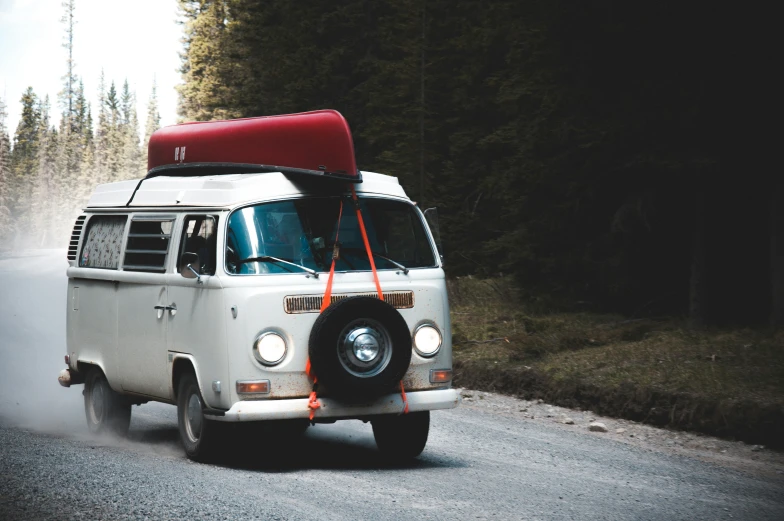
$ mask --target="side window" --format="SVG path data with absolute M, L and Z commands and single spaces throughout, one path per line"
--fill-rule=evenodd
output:
M 112 269 L 118 269 L 123 236 L 127 220 L 127 215 L 109 216 L 100 215 L 92 217 L 89 221 L 86 234 L 78 264 L 81 267 Z
M 134 271 L 165 272 L 169 246 L 174 217 L 167 219 L 142 217 L 133 219 L 130 226 L 124 260 L 123 269 L 127 271 Z
M 185 217 L 183 225 L 183 233 L 180 243 L 180 257 L 184 253 L 193 253 L 199 256 L 199 267 L 198 271 L 200 275 L 214 275 L 216 263 L 217 231 L 217 217 L 210 215 L 189 215 Z

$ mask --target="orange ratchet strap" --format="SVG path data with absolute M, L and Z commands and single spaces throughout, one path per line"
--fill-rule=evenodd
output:
M 307 405 L 310 410 L 309 415 L 309 419 L 312 423 L 315 414 L 315 410 L 321 407 L 321 405 L 317 397 L 318 381 L 316 376 L 311 374 L 311 365 L 309 357 L 306 362 L 306 367 L 305 371 L 308 377 L 313 379 L 313 387 L 312 391 L 309 396 L 309 400 Z
M 404 388 L 403 382 L 401 379 L 400 384 L 401 395 L 404 405 L 403 415 L 404 414 L 408 414 L 409 412 L 409 407 L 406 394 Z
M 343 207 L 343 202 L 341 198 L 337 225 L 337 229 L 333 248 L 332 261 L 328 278 L 326 290 L 322 301 L 322 305 L 319 312 L 320 313 L 324 312 L 331 303 L 331 297 L 334 273 L 335 265 L 339 255 L 339 250 L 338 239 Z
M 326 289 L 323 298 L 321 308 L 319 312 L 320 314 L 330 305 L 335 265 L 339 255 L 339 247 L 338 242 L 340 225 L 342 216 L 343 202 L 341 198 L 340 203 L 335 240 L 333 247 L 332 261 Z M 315 414 L 315 410 L 321 407 L 317 397 L 318 381 L 316 376 L 313 375 L 309 357 L 306 362 L 306 367 L 305 371 L 308 377 L 313 380 L 313 386 L 312 391 L 309 396 L 308 407 L 310 409 L 309 416 L 310 421 L 312 422 Z
M 358 221 L 366 252 L 367 253 L 379 299 L 383 301 L 384 299 L 375 265 L 374 259 L 367 235 L 359 203 L 353 183 L 350 187 L 356 211 Z

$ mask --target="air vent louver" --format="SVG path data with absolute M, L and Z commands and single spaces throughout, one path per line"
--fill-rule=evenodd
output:
M 319 312 L 323 301 L 323 295 L 301 295 L 299 296 L 287 296 L 284 300 L 284 309 L 286 313 L 291 314 Z M 393 291 L 391 292 L 383 292 L 384 301 L 398 309 L 414 308 L 414 297 L 412 291 Z M 349 297 L 360 296 L 377 297 L 377 293 L 354 293 L 350 294 L 332 294 L 330 303 L 334 303 Z
M 83 228 L 86 217 L 85 215 L 81 215 L 76 219 L 69 244 L 68 248 L 67 257 L 68 261 L 72 261 L 76 260 L 78 245 L 79 241 Z

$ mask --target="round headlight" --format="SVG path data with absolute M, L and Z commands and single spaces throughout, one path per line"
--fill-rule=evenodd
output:
M 421 356 L 428 357 L 434 356 L 442 345 L 442 338 L 438 329 L 432 325 L 422 325 L 415 331 L 414 338 L 414 346 L 416 350 Z
M 254 355 L 258 361 L 265 365 L 276 365 L 282 361 L 286 353 L 286 342 L 280 334 L 273 332 L 266 332 L 259 336 L 254 343 Z

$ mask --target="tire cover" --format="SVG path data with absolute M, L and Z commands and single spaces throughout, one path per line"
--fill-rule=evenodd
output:
M 311 331 L 309 342 L 309 354 L 313 373 L 324 386 L 329 395 L 347 401 L 366 401 L 395 391 L 410 364 L 412 347 L 411 333 L 405 320 L 396 309 L 389 304 L 376 298 L 363 296 L 347 298 L 331 305 L 318 317 Z M 381 326 L 386 332 L 385 341 L 379 343 L 379 357 L 390 356 L 382 369 L 370 376 L 358 376 L 349 371 L 341 360 L 341 349 L 345 349 L 346 330 L 363 326 L 365 322 L 376 327 Z M 391 356 L 385 354 L 387 350 L 391 350 Z

